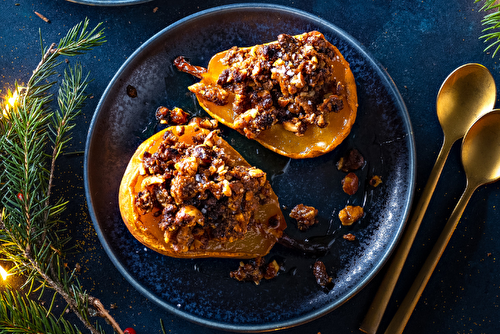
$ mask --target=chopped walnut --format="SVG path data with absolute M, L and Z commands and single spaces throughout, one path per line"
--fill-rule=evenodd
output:
M 356 237 L 352 233 L 348 233 L 348 234 L 343 235 L 343 239 L 350 241 L 355 241 Z
M 257 285 L 259 285 L 262 279 L 271 279 L 277 276 L 279 272 L 280 268 L 279 264 L 274 260 L 266 264 L 263 257 L 259 257 L 251 260 L 247 263 L 241 261 L 238 269 L 234 271 L 230 272 L 230 277 L 238 280 L 239 281 L 249 281 L 253 282 Z
M 204 128 L 210 130 L 214 130 L 218 128 L 218 122 L 216 119 L 197 117 L 193 117 L 189 122 L 189 124 L 195 124 L 199 126 L 200 128 Z
M 378 187 L 382 182 L 381 178 L 377 175 L 376 175 L 372 177 L 369 182 L 370 186 L 374 187 Z
M 186 124 L 189 118 L 189 114 L 180 108 L 175 108 L 171 110 L 161 105 L 156 111 L 155 115 L 157 120 L 162 124 L 179 125 Z
M 337 169 L 347 173 L 350 172 L 357 170 L 362 167 L 364 166 L 365 162 L 364 158 L 359 152 L 357 149 L 351 149 L 345 156 L 341 157 L 337 164 Z
M 360 206 L 353 206 L 349 205 L 342 209 L 339 213 L 339 218 L 341 221 L 342 225 L 346 226 L 350 226 L 351 225 L 360 219 L 364 215 L 364 211 L 362 207 Z
M 350 172 L 341 181 L 343 190 L 346 194 L 350 195 L 354 195 L 357 191 L 358 190 L 359 182 L 358 178 L 356 174 L 352 172 Z
M 318 106 L 318 109 L 324 113 L 331 112 L 338 112 L 343 109 L 343 101 L 339 96 L 335 95 L 331 95 L 323 101 L 323 103 Z
M 265 279 L 271 279 L 275 277 L 279 274 L 280 267 L 276 260 L 273 260 L 267 264 L 266 269 L 264 276 Z
M 136 98 L 138 96 L 137 91 L 135 87 L 131 85 L 128 85 L 126 88 L 126 92 L 128 96 L 132 98 Z
M 303 204 L 299 204 L 293 208 L 289 216 L 297 221 L 297 223 L 299 230 L 304 231 L 311 227 L 313 225 L 317 223 L 316 217 L 318 212 L 318 210 L 311 206 L 307 206 Z
M 152 211 L 155 205 L 154 198 L 151 193 L 148 189 L 144 189 L 144 190 L 138 193 L 135 199 L 135 206 L 140 209 L 143 213 L 147 213 Z
M 316 279 L 317 284 L 324 288 L 330 289 L 333 288 L 333 284 L 332 279 L 328 274 L 326 268 L 326 267 L 322 261 L 318 260 L 314 263 L 313 268 L 313 273 Z
M 228 104 L 229 98 L 229 92 L 218 86 L 214 85 L 205 85 L 201 83 L 197 83 L 189 87 L 189 90 L 194 93 L 203 96 L 204 99 L 213 103 L 220 106 Z
M 295 133 L 298 136 L 303 136 L 307 128 L 307 124 L 295 117 L 290 120 L 284 121 L 282 124 L 285 130 Z

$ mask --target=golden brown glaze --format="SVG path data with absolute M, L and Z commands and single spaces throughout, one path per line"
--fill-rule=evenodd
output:
M 283 81 L 282 77 L 274 75 L 273 88 L 267 87 L 266 90 L 273 94 L 273 100 L 278 101 L 272 108 L 278 108 L 271 117 L 276 117 L 272 125 L 252 132 L 251 126 L 245 128 L 247 119 L 251 121 L 256 117 L 255 107 L 245 111 L 236 110 L 238 103 L 234 102 L 241 96 L 219 85 L 222 73 L 227 73 L 229 66 L 226 59 L 229 52 L 235 52 L 231 49 L 217 54 L 210 60 L 206 73 L 199 71 L 191 74 L 201 77 L 201 81 L 191 86 L 190 90 L 195 93 L 200 104 L 212 117 L 252 139 L 256 140 L 264 146 L 282 155 L 293 158 L 309 158 L 319 156 L 332 150 L 336 147 L 347 137 L 356 119 L 357 107 L 357 96 L 355 80 L 348 63 L 336 47 L 326 42 L 328 53 L 334 55 L 324 61 L 326 68 L 334 73 L 334 81 L 337 85 L 328 86 L 328 91 L 319 91 L 322 96 L 320 101 L 309 114 L 305 114 L 301 111 L 296 111 L 298 103 L 292 108 L 293 103 L 281 102 L 288 99 L 290 91 L 300 97 L 317 88 L 321 83 L 316 82 L 304 87 L 307 82 L 302 74 L 306 70 L 292 74 L 288 80 Z M 296 39 L 305 40 L 312 37 L 324 39 L 323 35 L 318 32 L 312 32 L 292 37 Z M 288 73 L 287 62 L 281 62 L 281 58 L 272 65 L 282 69 L 274 70 L 274 74 L 284 71 Z M 338 100 L 337 106 L 342 106 L 340 110 L 320 112 L 320 110 L 332 109 L 331 105 L 332 97 Z M 245 48 L 238 48 L 237 51 L 251 51 L 258 47 L 262 47 L 279 43 L 277 41 L 260 46 Z M 178 69 L 187 71 L 187 65 L 179 64 Z M 284 119 L 277 119 L 285 114 Z M 306 119 L 312 120 L 308 125 Z
M 252 215 L 253 224 L 248 224 L 249 228 L 241 239 L 221 240 L 214 238 L 209 238 L 205 245 L 190 244 L 189 247 L 176 247 L 166 236 L 166 231 L 160 227 L 162 217 L 160 209 L 153 209 L 146 213 L 135 205 L 137 196 L 150 181 L 145 178 L 152 177 L 144 173 L 143 159 L 145 151 L 151 154 L 157 151 L 164 140 L 164 132 L 169 131 L 177 137 L 179 141 L 189 145 L 194 145 L 196 139 L 215 132 L 200 127 L 197 123 L 193 123 L 185 126 L 173 126 L 154 135 L 141 144 L 132 157 L 123 176 L 119 191 L 119 204 L 122 217 L 126 225 L 135 238 L 148 247 L 162 254 L 174 257 L 185 258 L 219 257 L 228 258 L 253 258 L 266 255 L 271 249 L 286 227 L 286 223 L 280 208 L 277 197 L 271 189 L 268 197 L 265 202 L 261 202 Z M 250 167 L 243 157 L 225 141 L 217 135 L 212 135 L 213 143 L 229 155 L 236 166 Z M 185 205 L 180 213 L 200 212 L 191 206 Z

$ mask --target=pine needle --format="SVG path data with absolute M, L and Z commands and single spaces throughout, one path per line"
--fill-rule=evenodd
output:
M 480 38 L 484 40 L 484 42 L 488 44 L 484 51 L 485 52 L 495 47 L 496 46 L 492 54 L 493 59 L 500 50 L 500 31 L 496 31 L 500 26 L 500 11 L 499 13 L 500 4 L 495 0 L 484 0 L 484 3 L 480 10 L 486 12 L 492 12 L 485 15 L 481 22 L 486 27 L 482 30 L 483 34 Z M 481 2 L 483 0 L 475 0 L 475 3 Z
M 75 334 L 82 332 L 63 318 L 56 318 L 42 306 L 32 300 L 23 297 L 17 293 L 11 291 L 0 293 L 0 332 L 4 333 L 39 333 L 68 334 Z

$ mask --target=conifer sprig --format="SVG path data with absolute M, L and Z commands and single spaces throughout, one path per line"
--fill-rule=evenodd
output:
M 500 5 L 497 0 L 484 0 L 484 4 L 480 9 L 480 11 L 488 12 L 481 21 L 483 26 L 487 26 L 482 30 L 483 34 L 480 38 L 485 40 L 483 41 L 489 45 L 483 50 L 485 51 L 489 50 L 493 48 L 492 57 L 495 57 L 500 49 L 500 31 L 498 30 L 500 27 L 500 13 L 499 11 Z M 475 0 L 475 3 L 482 1 L 483 0 Z
M 0 314 L 5 314 L 10 315 L 0 321 L 0 332 L 5 333 L 34 333 L 73 334 L 77 334 L 82 333 L 75 326 L 64 319 L 58 319 L 48 310 L 36 302 L 32 300 L 23 297 L 11 291 L 0 292 Z
M 59 67 L 64 63 L 57 59 L 61 56 L 71 57 L 82 54 L 104 43 L 103 31 L 98 29 L 100 24 L 89 31 L 88 26 L 89 21 L 85 20 L 69 30 L 64 38 L 46 48 L 41 44 L 43 57 L 24 88 L 16 83 L 14 91 L 8 93 L 20 97 L 17 103 L 0 105 L 0 158 L 2 162 L 0 169 L 0 206 L 1 210 L 0 229 L 0 260 L 11 263 L 10 274 L 23 275 L 25 282 L 23 287 L 28 290 L 27 296 L 34 291 L 44 291 L 49 288 L 62 298 L 90 332 L 94 334 L 104 333 L 98 322 L 92 323 L 90 318 L 95 315 L 106 318 L 116 332 L 123 333 L 118 325 L 97 299 L 87 294 L 76 277 L 76 270 L 68 269 L 63 261 L 69 239 L 62 237 L 63 227 L 59 218 L 67 203 L 62 199 L 51 198 L 56 161 L 71 139 L 70 133 L 75 125 L 75 119 L 83 106 L 87 96 L 85 92 L 89 82 L 89 74 L 84 75 L 81 64 L 66 68 L 54 101 L 54 90 Z M 8 290 L 0 293 L 0 331 L 31 333 L 79 333 L 78 329 L 60 317 L 51 316 L 51 307 L 47 310 L 19 292 Z

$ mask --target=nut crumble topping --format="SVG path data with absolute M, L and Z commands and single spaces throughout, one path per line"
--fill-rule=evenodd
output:
M 159 226 L 164 233 L 165 242 L 176 252 L 184 252 L 195 249 L 204 249 L 209 240 L 216 239 L 222 242 L 229 242 L 243 238 L 249 227 L 256 224 L 254 213 L 258 206 L 267 202 L 271 192 L 271 187 L 264 172 L 257 168 L 237 165 L 230 155 L 222 148 L 217 146 L 217 130 L 206 132 L 193 136 L 193 145 L 179 140 L 178 135 L 167 129 L 157 152 L 152 154 L 146 151 L 143 155 L 142 173 L 144 177 L 141 190 L 136 197 L 135 205 L 144 214 L 150 212 L 162 217 Z M 199 119 L 196 124 L 206 122 Z M 208 126 L 215 125 L 209 122 Z
M 294 207 L 289 215 L 291 218 L 297 220 L 297 223 L 299 230 L 304 231 L 308 229 L 313 225 L 317 223 L 316 217 L 318 213 L 318 210 L 311 206 L 307 206 L 303 204 L 299 204 Z
M 347 205 L 346 207 L 339 212 L 339 218 L 341 221 L 342 225 L 347 226 L 349 226 L 356 222 L 363 217 L 364 213 L 363 207 L 359 206 L 355 206 Z
M 257 285 L 259 285 L 261 280 L 264 279 L 268 280 L 276 277 L 279 273 L 280 267 L 276 260 L 273 260 L 267 263 L 266 264 L 263 257 L 258 257 L 251 260 L 247 263 L 241 261 L 237 270 L 230 272 L 230 277 L 235 279 L 239 281 L 249 281 L 253 282 Z
M 220 74 L 216 85 L 196 84 L 190 87 L 191 91 L 218 105 L 227 105 L 228 92 L 234 93 L 233 111 L 235 114 L 234 125 L 249 138 L 254 139 L 263 131 L 275 124 L 282 124 L 285 129 L 302 137 L 309 126 L 326 127 L 326 115 L 331 112 L 337 112 L 343 109 L 344 105 L 342 97 L 346 90 L 336 78 L 332 64 L 336 59 L 335 50 L 319 32 L 310 32 L 299 36 L 280 34 L 277 42 L 248 48 L 234 47 L 227 52 L 221 63 L 229 66 Z

